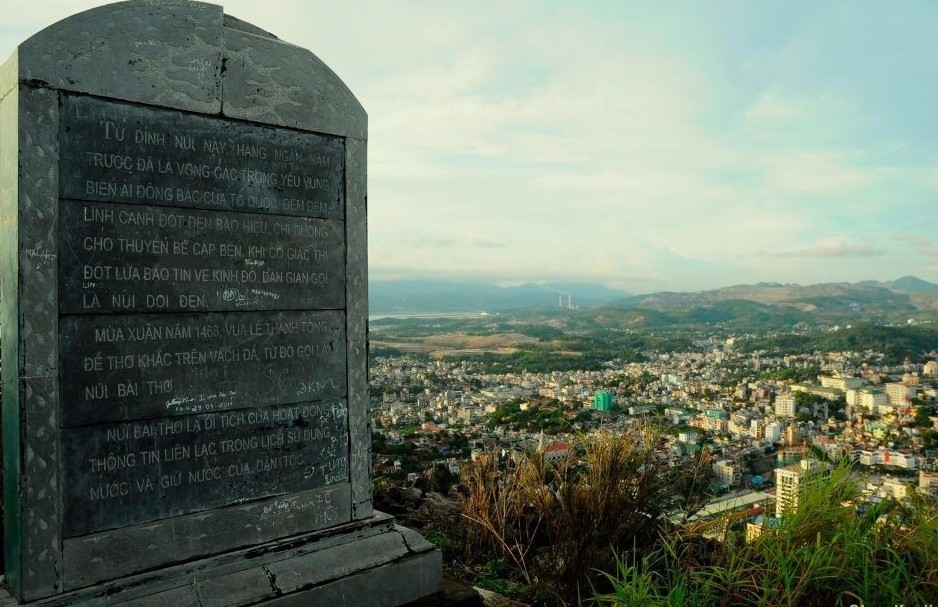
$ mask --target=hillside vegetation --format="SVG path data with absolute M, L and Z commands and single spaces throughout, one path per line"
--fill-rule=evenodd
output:
M 692 350 L 694 342 L 711 337 L 741 336 L 736 345 L 745 352 L 762 351 L 787 354 L 832 351 L 877 351 L 885 353 L 887 364 L 899 364 L 907 355 L 914 363 L 926 360 L 928 353 L 938 349 L 938 324 L 894 325 L 863 323 L 837 330 L 812 324 L 806 320 L 808 313 L 745 301 L 727 301 L 710 307 L 666 312 L 633 308 L 600 308 L 578 311 L 529 310 L 498 314 L 480 318 L 446 319 L 381 319 L 370 324 L 373 351 L 390 353 L 409 352 L 451 357 L 463 357 L 484 362 L 489 372 L 523 371 L 536 372 L 572 369 L 598 369 L 607 360 L 641 361 L 647 352 L 659 351 L 678 352 Z
M 618 607 L 688 605 L 699 607 L 745 607 L 749 606 L 816 607 L 859 605 L 898 605 L 924 607 L 938 603 L 938 506 L 922 497 L 909 503 L 886 501 L 860 512 L 851 500 L 859 491 L 861 479 L 842 466 L 826 479 L 819 479 L 805 486 L 797 511 L 749 543 L 744 542 L 744 531 L 727 520 L 721 533 L 723 542 L 715 542 L 712 553 L 693 550 L 693 531 L 686 528 L 671 528 L 651 551 L 625 551 L 610 578 L 614 588 L 597 596 L 598 603 Z
M 730 516 L 702 523 L 670 523 L 666 520 L 685 520 L 702 506 L 707 482 L 706 454 L 679 469 L 663 467 L 655 452 L 655 436 L 642 431 L 628 436 L 602 436 L 584 441 L 582 449 L 570 457 L 552 460 L 538 450 L 508 462 L 484 456 L 464 473 L 461 526 L 434 535 L 448 559 L 459 564 L 480 584 L 537 605 L 607 605 L 617 607 L 693 606 L 698 607 L 824 607 L 850 604 L 924 606 L 938 604 L 938 504 L 931 498 L 915 497 L 909 502 L 886 501 L 861 509 L 853 501 L 866 480 L 845 464 L 828 476 L 805 483 L 797 511 L 746 543 L 744 520 Z

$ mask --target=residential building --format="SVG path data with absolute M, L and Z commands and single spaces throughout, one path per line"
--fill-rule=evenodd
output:
M 796 412 L 795 397 L 793 393 L 787 393 L 776 396 L 774 406 L 775 404 L 775 413 L 777 417 L 794 417 Z
M 850 389 L 856 389 L 863 385 L 863 380 L 859 378 L 853 377 L 833 376 L 835 377 L 819 376 L 821 386 L 825 388 L 832 388 L 843 391 Z
M 773 422 L 765 425 L 765 440 L 769 442 L 775 443 L 780 441 L 781 433 L 781 427 L 777 422 Z
M 923 368 L 923 374 L 927 376 L 934 377 L 938 376 L 938 361 L 928 361 Z
M 927 472 L 923 470 L 919 470 L 919 477 L 918 488 L 921 493 L 938 498 L 938 472 Z
M 897 382 L 893 383 L 888 383 L 884 385 L 885 391 L 889 404 L 897 406 L 907 405 L 916 393 L 916 386 L 908 386 L 903 383 Z
M 801 486 L 806 479 L 822 470 L 821 464 L 817 459 L 802 459 L 799 463 L 775 469 L 776 481 L 776 516 L 780 517 L 797 509 L 800 496 Z
M 888 398 L 886 393 L 879 389 L 875 388 L 864 388 L 859 390 L 848 390 L 846 394 L 846 401 L 848 405 L 861 407 L 864 411 L 877 412 L 879 406 L 888 404 Z
M 595 410 L 608 412 L 615 403 L 614 393 L 610 391 L 602 390 L 600 391 L 596 391 L 594 395 L 593 408 Z
M 718 480 L 722 484 L 731 487 L 737 487 L 741 480 L 741 467 L 739 463 L 733 459 L 721 459 L 713 463 L 712 469 Z

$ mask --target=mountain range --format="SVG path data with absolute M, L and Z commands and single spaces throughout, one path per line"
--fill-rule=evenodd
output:
M 370 306 L 372 314 L 501 311 L 519 308 L 551 308 L 570 307 L 581 308 L 636 309 L 662 312 L 695 311 L 694 316 L 732 314 L 733 310 L 754 309 L 740 302 L 760 304 L 757 308 L 765 308 L 764 312 L 791 318 L 812 318 L 856 320 L 887 319 L 896 320 L 916 316 L 938 317 L 938 285 L 912 276 L 905 276 L 893 281 L 866 281 L 855 283 L 827 283 L 810 285 L 763 283 L 692 292 L 662 292 L 634 295 L 597 284 L 569 282 L 533 283 L 504 287 L 489 283 L 436 281 L 375 281 L 370 284 Z
M 938 285 L 911 276 L 887 282 L 867 281 L 856 283 L 826 283 L 804 286 L 796 284 L 760 283 L 753 285 L 738 285 L 718 289 L 693 292 L 661 292 L 635 296 L 614 302 L 615 307 L 631 307 L 663 311 L 710 306 L 720 302 L 739 300 L 754 302 L 769 306 L 782 307 L 819 315 L 834 314 L 856 314 L 862 317 L 877 315 L 911 314 L 917 312 L 938 311 Z

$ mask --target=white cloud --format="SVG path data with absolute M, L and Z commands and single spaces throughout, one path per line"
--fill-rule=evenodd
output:
M 818 258 L 843 257 L 871 257 L 880 256 L 886 253 L 885 249 L 875 246 L 869 242 L 861 243 L 851 243 L 842 238 L 828 238 L 803 248 L 779 251 L 764 254 L 776 257 L 795 257 Z
M 892 141 L 857 145 L 852 138 L 866 129 L 865 109 L 849 90 L 829 85 L 799 88 L 775 76 L 774 70 L 791 75 L 811 56 L 793 55 L 789 46 L 760 62 L 760 86 L 743 90 L 726 77 L 728 58 L 701 43 L 707 32 L 688 41 L 681 31 L 631 15 L 607 20 L 594 5 L 565 5 L 555 10 L 538 3 L 301 2 L 296 0 L 263 3 L 228 0 L 225 11 L 315 52 L 344 79 L 369 111 L 369 228 L 371 268 L 376 275 L 445 275 L 512 280 L 570 278 L 597 280 L 640 291 L 642 284 L 665 288 L 793 277 L 805 283 L 820 275 L 816 265 L 794 261 L 824 257 L 829 273 L 860 271 L 846 264 L 866 254 L 866 262 L 903 263 L 888 247 L 844 237 L 817 238 L 822 225 L 833 220 L 863 222 L 856 209 L 877 210 L 910 183 L 938 188 L 938 173 L 904 164 Z M 91 2 L 0 2 L 6 29 L 0 29 L 0 49 Z M 869 221 L 856 234 L 871 234 L 880 227 Z

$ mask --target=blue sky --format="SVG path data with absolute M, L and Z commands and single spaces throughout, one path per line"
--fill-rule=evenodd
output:
M 513 282 L 569 279 L 600 282 L 632 291 L 687 290 L 761 281 L 805 283 L 895 278 L 909 273 L 938 283 L 938 2 L 323 2 L 303 0 L 224 2 L 227 12 L 314 51 L 341 76 L 369 111 L 369 229 L 372 278 L 447 278 Z M 63 2 L 0 0 L 0 50 L 5 56 L 25 37 L 58 19 L 101 2 L 78 0 Z

